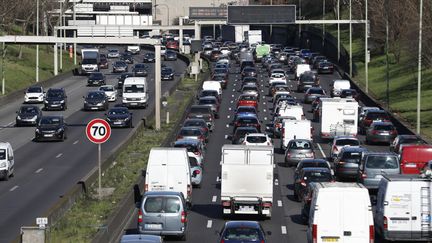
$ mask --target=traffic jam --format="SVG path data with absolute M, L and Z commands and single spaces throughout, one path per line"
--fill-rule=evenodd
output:
M 211 75 L 203 83 L 171 147 L 153 148 L 150 152 L 146 171 L 144 194 L 135 188 L 138 217 L 138 231 L 142 234 L 173 236 L 184 241 L 194 234 L 192 227 L 203 196 L 216 191 L 209 209 L 221 220 L 216 236 L 219 242 L 284 242 L 289 227 L 281 226 L 281 239 L 268 230 L 267 223 L 283 217 L 279 208 L 287 201 L 299 208 L 296 224 L 301 225 L 301 242 L 380 242 L 385 240 L 398 241 L 427 241 L 431 239 L 431 183 L 432 147 L 416 135 L 399 134 L 388 113 L 378 107 L 363 107 L 361 95 L 348 80 L 337 78 L 335 66 L 326 57 L 308 50 L 274 44 L 219 42 L 206 36 L 202 44 L 205 56 L 211 61 Z M 211 228 L 213 221 L 208 219 L 206 228 Z M 213 180 L 209 175 L 216 176 L 216 190 Z M 278 190 L 276 186 L 289 188 Z

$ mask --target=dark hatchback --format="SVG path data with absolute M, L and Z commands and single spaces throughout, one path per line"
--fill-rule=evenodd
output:
M 166 61 L 173 61 L 177 60 L 177 53 L 174 51 L 170 50 L 166 50 L 165 52 L 164 59 Z
M 229 221 L 225 223 L 225 224 L 220 234 L 220 242 L 227 243 L 253 243 L 251 242 L 265 243 L 266 241 L 265 237 L 265 233 L 262 227 L 259 222 L 255 221 Z
M 128 64 L 124 61 L 117 61 L 113 63 L 112 67 L 112 71 L 113 73 L 122 72 L 127 72 L 128 70 Z
M 245 135 L 255 133 L 259 133 L 257 129 L 254 127 L 238 127 L 232 136 L 227 137 L 230 138 L 232 142 L 232 144 L 240 144 L 244 141 Z
M 242 70 L 241 75 L 242 79 L 246 77 L 257 77 L 257 69 L 253 67 L 246 67 Z
M 146 53 L 144 55 L 143 62 L 146 63 L 154 63 L 155 61 L 155 54 L 151 52 Z
M 31 125 L 37 125 L 37 124 L 42 116 L 42 111 L 40 110 L 38 106 L 34 106 L 32 105 L 30 106 L 21 106 L 19 110 L 15 113 L 17 113 L 16 120 L 16 126 Z
M 234 134 L 236 130 L 238 127 L 250 126 L 255 127 L 260 133 L 260 122 L 255 114 L 239 114 L 234 122 L 234 126 L 233 130 Z
M 334 166 L 335 174 L 338 179 L 356 179 L 358 174 L 359 166 L 363 154 L 367 152 L 366 148 L 355 146 L 346 146 L 348 147 L 343 147 L 334 161 Z
M 106 83 L 106 78 L 104 74 L 100 72 L 93 72 L 95 73 L 91 73 L 88 78 L 87 83 L 88 86 L 98 86 L 105 85 Z
M 132 118 L 133 120 L 132 113 L 125 107 L 112 107 L 106 114 L 106 120 L 110 125 L 110 126 L 114 128 L 121 127 L 127 127 L 131 128 L 133 127 Z
M 120 58 L 120 60 L 121 60 L 128 64 L 132 64 L 134 63 L 134 59 L 133 58 L 132 53 L 126 52 L 122 54 Z
M 174 76 L 175 76 L 174 70 L 170 67 L 166 67 L 168 66 L 161 68 L 161 79 L 164 80 L 174 80 Z
M 298 201 L 302 201 L 304 194 L 305 196 L 306 189 L 309 183 L 314 182 L 328 182 L 335 181 L 331 172 L 332 171 L 327 168 L 323 168 L 309 167 L 308 168 L 304 168 L 300 171 L 299 176 L 294 183 L 294 196 Z
M 133 77 L 134 75 L 134 73 L 126 72 L 128 73 L 122 73 L 118 79 L 117 87 L 118 89 L 122 89 L 123 87 L 124 80 L 128 77 Z
M 67 126 L 64 120 L 63 116 L 42 116 L 39 122 L 36 127 L 35 132 L 35 141 L 50 140 L 57 140 L 62 141 L 66 139 L 67 127 Z
M 65 90 L 62 88 L 49 88 L 47 92 L 45 97 L 44 104 L 44 109 L 47 110 L 66 110 L 67 108 L 67 98 Z
M 105 93 L 106 92 L 100 91 L 89 91 L 86 96 L 83 96 L 84 100 L 84 110 L 107 110 L 109 106 L 109 103 L 108 98 Z
M 141 63 L 138 63 L 133 66 L 132 71 L 134 74 L 134 76 L 139 77 L 146 77 L 148 75 L 147 66 L 145 64 Z

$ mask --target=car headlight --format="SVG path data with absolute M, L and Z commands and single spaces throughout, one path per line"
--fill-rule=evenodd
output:
M 6 162 L 1 162 L 0 165 L 0 167 L 6 167 L 7 166 Z
M 35 130 L 36 133 L 40 133 L 40 131 L 37 127 Z
M 46 104 L 50 103 L 46 100 L 44 100 L 44 103 Z
M 60 133 L 64 131 L 64 129 L 62 128 L 58 128 L 60 129 L 57 129 L 56 133 Z
M 131 117 L 127 117 L 123 120 L 127 121 L 130 120 Z
M 17 119 L 20 120 L 21 120 L 21 118 L 18 114 Z
M 61 105 L 62 104 L 66 102 L 63 100 L 60 101 Z

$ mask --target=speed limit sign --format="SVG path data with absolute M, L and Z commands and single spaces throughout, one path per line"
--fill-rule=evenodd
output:
M 86 134 L 89 140 L 94 143 L 97 144 L 105 143 L 109 138 L 111 134 L 111 128 L 108 122 L 102 119 L 93 119 L 87 124 L 86 129 Z

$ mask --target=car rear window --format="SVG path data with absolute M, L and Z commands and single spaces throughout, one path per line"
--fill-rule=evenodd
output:
M 358 152 L 343 152 L 341 159 L 341 161 L 347 162 L 350 163 L 357 163 L 357 165 L 360 161 L 362 153 Z
M 148 213 L 177 213 L 180 211 L 181 205 L 179 198 L 175 197 L 147 197 L 145 201 L 144 207 L 144 211 Z
M 246 138 L 247 142 L 252 143 L 263 143 L 267 141 L 267 138 L 264 136 L 249 136 Z
M 392 125 L 375 125 L 374 128 L 376 130 L 390 131 L 394 130 L 394 126 Z
M 310 89 L 308 93 L 313 94 L 320 94 L 324 95 L 324 90 L 320 89 Z
M 395 169 L 399 168 L 397 158 L 393 156 L 382 156 L 376 155 L 378 156 L 368 156 L 366 163 L 366 168 L 377 169 Z
M 258 120 L 255 118 L 240 118 L 237 120 L 241 123 L 258 123 Z
M 218 102 L 214 99 L 200 99 L 199 102 L 200 105 L 209 104 L 215 104 Z
M 233 240 L 252 241 L 257 241 L 260 239 L 260 235 L 257 229 L 251 228 L 241 227 L 237 227 L 239 228 L 232 228 L 226 229 L 224 236 L 224 240 Z
M 255 96 L 249 95 L 251 96 L 242 96 L 241 95 L 240 100 L 251 101 L 256 101 L 257 99 L 257 97 Z
M 379 112 L 380 113 L 376 112 L 368 112 L 366 116 L 367 119 L 376 120 L 388 120 L 389 118 L 387 114 Z
M 200 130 L 196 129 L 183 129 L 180 131 L 180 135 L 185 136 L 197 136 L 201 135 L 201 134 Z
M 327 163 L 319 162 L 303 162 L 299 168 L 299 169 L 313 167 L 323 168 L 327 168 L 329 167 Z
M 243 136 L 249 133 L 256 133 L 257 131 L 257 129 L 253 128 L 249 129 L 237 129 L 235 133 L 235 136 L 238 137 L 245 137 Z
M 331 181 L 332 179 L 332 177 L 330 173 L 329 172 L 321 171 L 308 171 L 304 173 L 305 180 L 310 181 L 316 182 L 320 182 Z
M 211 108 L 207 107 L 193 107 L 190 109 L 190 113 L 209 113 L 212 111 L 208 110 Z
M 259 89 L 255 86 L 245 86 L 244 88 L 243 86 L 243 91 L 256 91 Z
M 174 147 L 181 148 L 186 148 L 188 152 L 190 152 L 194 153 L 199 151 L 199 149 L 195 146 L 194 145 L 181 143 L 182 144 L 175 144 Z
M 352 146 L 359 146 L 360 144 L 361 143 L 357 140 L 353 139 L 338 139 L 335 144 L 338 146 L 343 146 L 347 145 Z
M 252 107 L 241 107 L 237 109 L 237 113 L 247 112 L 250 113 L 256 113 L 256 110 Z
M 198 165 L 197 159 L 193 157 L 189 157 L 189 162 L 191 167 L 199 166 Z
M 290 142 L 289 147 L 289 149 L 300 149 L 298 150 L 305 149 L 311 149 L 312 147 L 310 142 L 308 141 L 292 141 L 294 142 Z
M 197 121 L 191 120 L 193 121 L 186 121 L 183 126 L 185 127 L 196 126 L 204 127 L 206 126 L 205 121 Z

